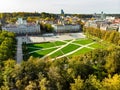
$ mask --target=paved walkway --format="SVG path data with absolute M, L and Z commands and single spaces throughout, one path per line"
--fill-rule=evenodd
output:
M 16 56 L 17 60 L 17 63 L 20 64 L 23 59 L 22 48 L 22 38 L 17 38 L 17 58 Z

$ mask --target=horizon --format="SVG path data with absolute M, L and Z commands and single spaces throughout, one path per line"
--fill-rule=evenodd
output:
M 53 1 L 45 0 L 46 1 L 38 0 L 31 1 L 27 0 L 2 0 L 0 4 L 0 11 L 1 13 L 5 13 L 22 12 L 36 12 L 40 13 L 44 12 L 48 13 L 59 14 L 61 9 L 63 9 L 66 14 L 88 14 L 101 13 L 102 11 L 107 14 L 120 14 L 120 7 L 119 5 L 120 1 L 118 0 L 106 0 L 102 1 L 104 0 L 99 1 L 93 0 L 86 0 L 82 1 L 76 0 L 72 1 L 74 0 L 65 0 L 67 1 L 61 0 L 51 0 Z
M 44 12 L 39 12 L 35 11 L 31 12 L 22 11 L 18 11 L 16 12 L 0 12 L 1 13 L 43 13 L 56 14 L 62 14 L 60 13 L 56 13 L 48 12 L 42 11 Z M 96 13 L 97 14 L 101 14 L 102 11 L 97 13 L 96 12 L 94 13 L 64 13 L 67 14 L 82 14 L 80 15 L 84 14 L 82 15 L 88 15 L 86 14 L 91 15 Z M 120 14 L 120 13 L 103 13 L 106 14 Z M 104 11 L 103 10 L 103 12 L 104 12 Z

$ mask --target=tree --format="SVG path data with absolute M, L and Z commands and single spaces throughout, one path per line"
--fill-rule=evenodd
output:
M 108 78 L 105 78 L 102 82 L 102 89 L 100 90 L 120 90 L 120 75 L 116 74 L 112 77 L 111 75 L 108 75 Z
M 11 80 L 10 75 L 13 71 L 13 69 L 15 65 L 15 61 L 13 60 L 7 60 L 9 61 L 5 61 L 4 64 L 3 78 L 3 88 L 7 89 L 5 90 L 10 90 L 8 89 L 13 88 L 12 85 L 12 84 Z
M 37 88 L 37 86 L 35 82 L 29 81 L 29 86 L 28 84 L 25 88 L 25 90 L 36 90 Z M 44 89 L 43 88 L 43 90 L 44 90 Z
M 73 83 L 69 84 L 71 85 L 71 90 L 83 90 L 84 84 L 84 79 L 83 81 L 79 75 L 75 80 L 74 78 L 75 83 Z
M 101 87 L 100 79 L 99 81 L 95 75 L 90 75 L 88 79 L 86 79 L 85 83 L 84 90 L 100 90 L 102 86 Z
M 45 78 L 43 78 L 40 82 L 39 84 L 40 88 L 40 90 L 50 90 L 50 86 L 49 85 L 50 81 L 49 81 Z

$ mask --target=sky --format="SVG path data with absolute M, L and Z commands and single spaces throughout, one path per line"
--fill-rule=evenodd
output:
M 102 10 L 105 13 L 116 13 L 120 14 L 120 0 L 0 0 L 0 12 L 41 12 L 56 13 L 60 13 L 62 8 L 66 14 L 67 13 L 74 14 L 74 13 L 79 14 L 86 14 L 101 13 Z

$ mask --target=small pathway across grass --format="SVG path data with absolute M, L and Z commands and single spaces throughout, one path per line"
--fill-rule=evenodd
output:
M 22 38 L 18 38 L 17 45 L 17 57 L 16 57 L 17 59 L 17 63 L 20 64 L 23 59 L 22 48 Z

